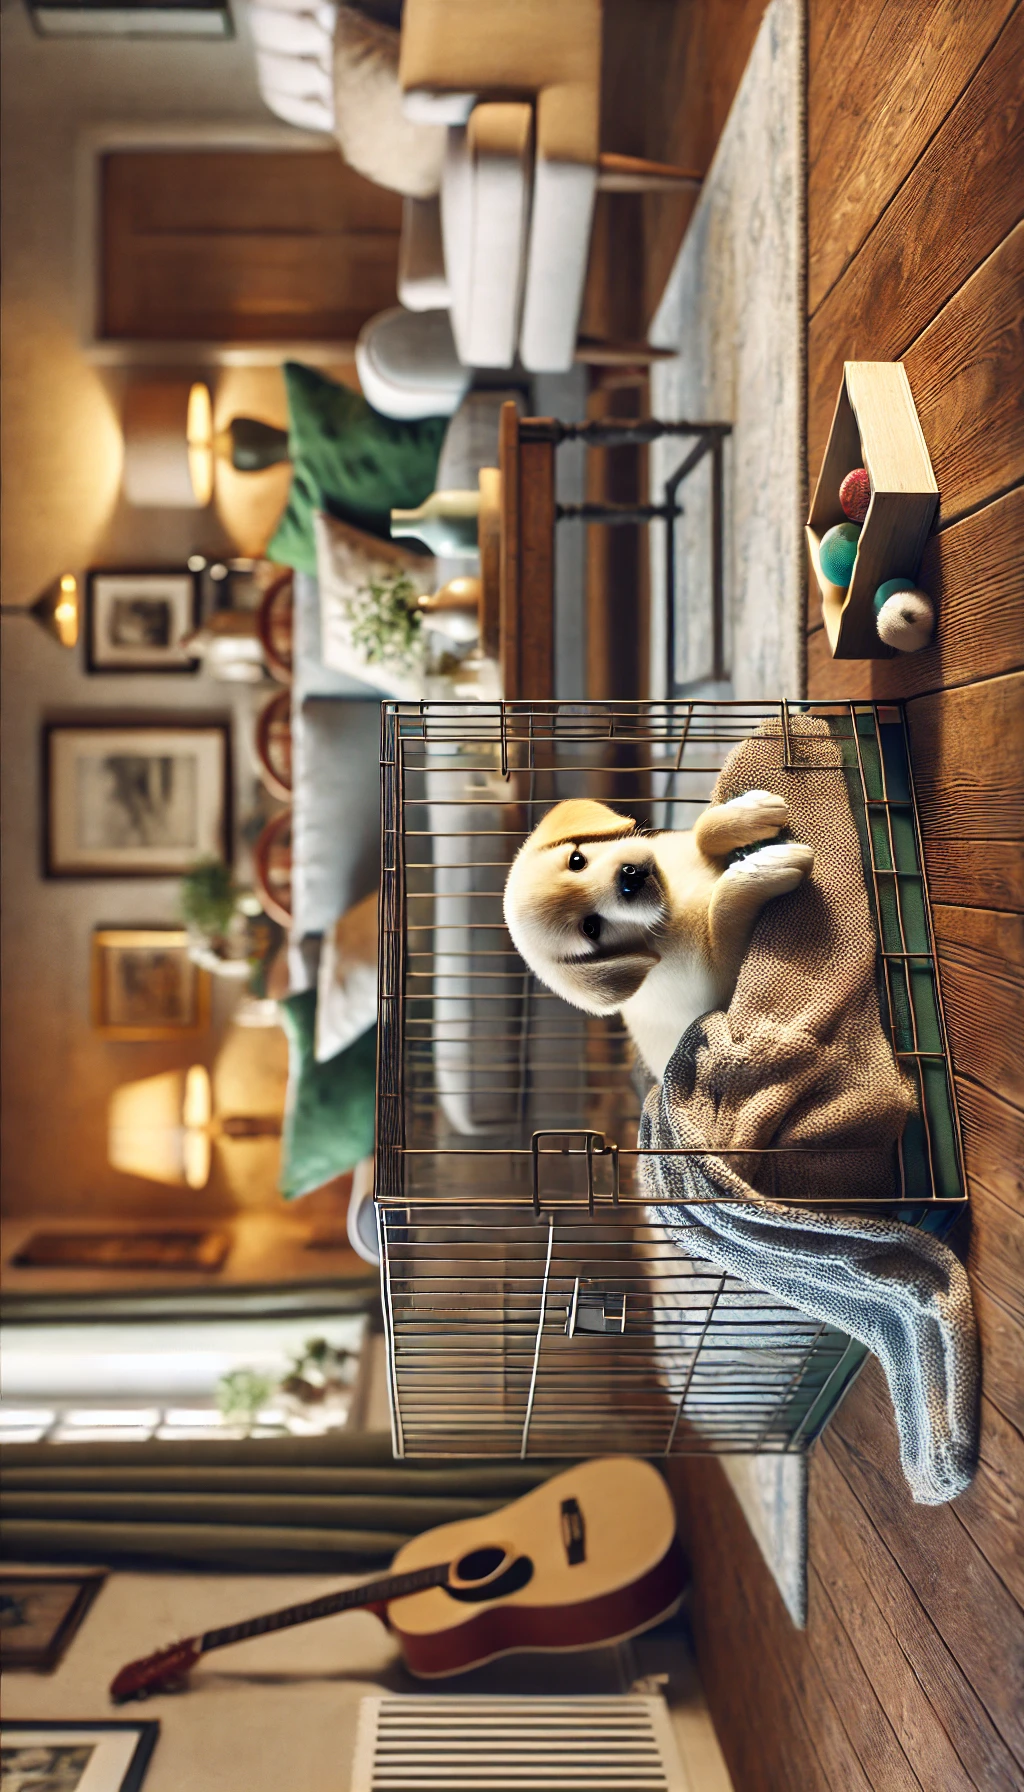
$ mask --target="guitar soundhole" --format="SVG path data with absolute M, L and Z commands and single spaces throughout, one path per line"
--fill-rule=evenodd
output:
M 529 1583 L 533 1575 L 533 1564 L 527 1556 L 514 1558 L 502 1569 L 501 1564 L 507 1560 L 506 1552 L 495 1547 L 486 1547 L 468 1553 L 455 1564 L 455 1572 L 464 1584 L 458 1585 L 446 1584 L 443 1590 L 452 1598 L 463 1603 L 482 1603 L 506 1597 L 520 1590 Z
M 505 1552 L 500 1548 L 492 1546 L 478 1549 L 470 1552 L 457 1562 L 456 1571 L 460 1580 L 464 1582 L 481 1582 L 497 1572 L 505 1558 Z

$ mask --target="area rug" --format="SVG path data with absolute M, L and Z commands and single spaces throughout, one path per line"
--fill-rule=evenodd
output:
M 807 1620 L 807 1457 L 795 1455 L 724 1456 L 720 1460 L 750 1529 L 773 1576 L 794 1625 L 803 1629 Z
M 725 448 L 725 647 L 731 690 L 720 686 L 707 694 L 753 697 L 800 696 L 803 690 L 804 323 L 805 51 L 803 0 L 770 1 L 683 244 L 649 333 L 652 342 L 679 352 L 651 370 L 652 415 L 671 420 L 726 421 L 733 426 Z M 676 525 L 676 684 L 691 687 L 707 677 L 711 662 L 711 477 L 707 461 L 690 476 L 680 492 L 686 512 Z M 664 545 L 661 530 L 651 530 L 651 693 L 667 692 Z M 659 498 L 664 481 L 684 457 L 678 440 L 655 444 L 650 457 L 652 492 Z
M 770 1 L 675 267 L 649 333 L 653 343 L 679 351 L 652 369 L 651 410 L 659 418 L 732 423 L 725 450 L 725 640 L 728 686 L 705 683 L 711 663 L 711 469 L 705 462 L 681 489 L 686 512 L 676 525 L 676 684 L 695 694 L 753 698 L 799 696 L 803 691 L 804 316 L 805 48 L 803 0 Z M 806 1459 L 801 1456 L 725 1456 L 723 1466 L 795 1625 L 806 1621 Z M 651 530 L 651 693 L 667 692 L 664 544 L 660 530 Z M 660 499 L 662 485 L 683 457 L 679 442 L 655 443 L 650 458 L 652 495 Z

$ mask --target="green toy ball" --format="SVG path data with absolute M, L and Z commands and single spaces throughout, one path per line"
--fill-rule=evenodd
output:
M 851 581 L 861 526 L 850 521 L 831 527 L 822 538 L 819 550 L 819 561 L 823 575 L 832 584 L 845 589 Z

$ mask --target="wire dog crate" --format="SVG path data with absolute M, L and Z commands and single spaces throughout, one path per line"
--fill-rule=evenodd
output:
M 783 767 L 812 776 L 841 772 L 855 819 L 878 944 L 878 1006 L 897 1060 L 916 1083 L 919 1101 L 899 1145 L 891 1213 L 943 1232 L 965 1200 L 959 1124 L 949 1060 L 903 709 L 867 703 L 727 703 L 677 699 L 650 703 L 385 704 L 382 715 L 382 858 L 376 1186 L 395 1454 L 571 1457 L 619 1451 L 645 1455 L 803 1450 L 818 1436 L 867 1354 L 859 1343 L 681 1249 L 646 1209 L 638 1180 L 637 1127 L 644 1089 L 622 1023 L 576 1011 L 540 984 L 513 948 L 502 916 L 504 881 L 519 845 L 554 801 L 581 795 L 612 803 L 651 829 L 692 826 L 732 748 L 757 733 L 777 732 Z M 797 717 L 822 718 L 837 754 L 828 768 L 802 753 Z

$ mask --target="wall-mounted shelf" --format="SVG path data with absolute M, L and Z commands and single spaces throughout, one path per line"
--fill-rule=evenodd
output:
M 812 573 L 821 594 L 824 623 L 833 657 L 844 659 L 878 659 L 894 657 L 877 635 L 873 608 L 874 593 L 883 581 L 896 577 L 915 579 L 938 504 L 938 489 L 903 363 L 847 362 L 805 532 Z M 846 520 L 839 499 L 839 487 L 845 475 L 858 465 L 868 468 L 873 494 L 861 532 L 851 582 L 845 590 L 826 579 L 820 568 L 819 543 L 826 530 Z

